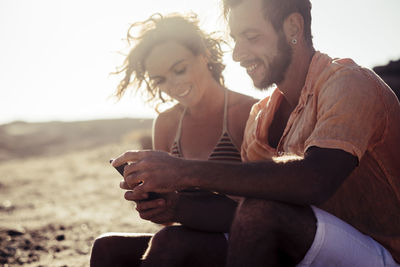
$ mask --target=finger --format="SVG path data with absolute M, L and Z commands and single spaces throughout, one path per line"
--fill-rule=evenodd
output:
M 126 184 L 125 180 L 121 180 L 120 183 L 120 188 L 126 190 L 130 190 L 131 189 L 127 183 Z
M 130 189 L 134 189 L 134 188 L 142 185 L 144 181 L 142 177 L 144 176 L 143 174 L 140 178 L 139 175 L 135 172 L 125 176 L 124 175 L 124 180 L 127 185 Z
M 126 193 L 125 191 L 124 197 L 126 200 L 133 201 L 144 201 L 148 199 L 148 194 L 141 194 L 143 193 L 138 194 L 135 192 L 131 191 L 127 191 Z
M 156 199 L 158 200 L 153 200 L 141 201 L 137 202 L 136 209 L 139 213 L 140 212 L 150 209 L 157 209 L 162 208 L 164 211 L 164 209 L 166 202 L 164 199 Z
M 111 166 L 117 167 L 125 163 L 134 162 L 140 160 L 148 155 L 149 152 L 152 152 L 149 150 L 129 150 L 131 151 L 127 151 L 113 160 L 111 164 L 113 165 Z
M 138 195 L 136 196 L 141 196 L 141 198 L 148 198 L 148 193 L 147 195 L 148 190 L 145 189 L 143 185 L 145 184 L 141 184 L 139 185 L 138 185 L 131 190 L 133 194 Z
M 140 184 L 136 184 L 130 185 L 124 180 L 121 180 L 120 183 L 120 188 L 126 190 L 131 190 L 135 187 L 139 185 Z
M 148 220 L 153 222 L 155 221 L 160 221 L 161 218 L 164 211 L 164 209 L 150 209 L 145 211 L 139 212 L 140 217 L 143 219 Z M 157 223 L 159 222 L 155 222 Z
M 126 177 L 130 175 L 137 175 L 141 170 L 140 166 L 138 166 L 137 162 L 135 162 L 130 164 L 126 166 L 125 166 L 123 174 L 123 177 Z

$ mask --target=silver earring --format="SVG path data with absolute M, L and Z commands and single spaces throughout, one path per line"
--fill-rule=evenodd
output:
M 297 39 L 293 38 L 291 42 L 292 42 L 292 44 L 296 45 L 297 43 Z

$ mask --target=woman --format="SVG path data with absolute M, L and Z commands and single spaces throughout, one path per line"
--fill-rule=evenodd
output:
M 245 125 L 251 106 L 255 103 L 256 99 L 226 89 L 224 85 L 221 44 L 221 40 L 213 37 L 200 30 L 196 16 L 171 15 L 164 17 L 158 14 L 143 22 L 134 24 L 131 28 L 141 27 L 140 36 L 135 38 L 128 33 L 128 40 L 136 42 L 126 59 L 121 70 L 125 75 L 118 88 L 116 95 L 121 98 L 129 86 L 133 86 L 136 90 L 145 89 L 149 96 L 149 100 L 155 102 L 157 109 L 161 103 L 171 100 L 177 102 L 173 107 L 159 114 L 155 121 L 153 131 L 153 149 L 166 151 L 178 157 L 183 157 L 188 159 L 240 161 L 240 149 Z M 225 196 L 209 192 L 200 192 L 195 190 L 163 195 L 154 200 L 139 199 L 132 196 L 128 190 L 125 195 L 125 199 L 137 202 L 137 208 L 142 218 L 157 223 L 167 225 L 178 221 L 182 226 L 169 226 L 157 233 L 148 252 L 145 264 L 155 265 L 162 259 L 162 266 L 181 264 L 186 260 L 182 255 L 189 255 L 187 243 L 198 239 L 198 244 L 216 234 L 218 242 L 226 242 L 222 233 L 227 232 L 237 203 Z M 139 264 L 139 260 L 147 246 L 150 237 L 121 234 L 104 236 L 97 239 L 92 250 L 91 265 L 96 266 Z M 168 247 L 158 248 L 157 243 L 162 244 L 168 238 Z M 210 254 L 206 250 L 202 250 L 206 254 Z

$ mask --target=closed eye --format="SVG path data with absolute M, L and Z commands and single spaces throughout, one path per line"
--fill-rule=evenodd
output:
M 176 68 L 174 71 L 175 74 L 180 75 L 185 73 L 187 68 L 185 67 L 181 67 L 183 68 Z
M 258 40 L 260 36 L 260 32 L 256 29 L 248 29 L 244 31 L 240 34 L 244 37 L 243 38 L 250 42 L 253 42 Z
M 258 40 L 259 39 L 259 35 L 248 35 L 250 36 L 246 36 L 246 39 L 251 42 L 254 42 Z

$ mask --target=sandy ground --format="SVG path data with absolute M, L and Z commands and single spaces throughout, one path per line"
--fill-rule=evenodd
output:
M 137 215 L 132 204 L 124 200 L 122 191 L 119 187 L 120 176 L 108 163 L 109 158 L 116 156 L 127 149 L 134 149 L 139 148 L 138 143 L 127 143 L 122 142 L 84 149 L 68 151 L 57 155 L 33 156 L 26 158 L 0 161 L 0 266 L 88 266 L 91 246 L 95 237 L 105 232 L 143 232 L 152 233 L 158 230 L 160 226 L 141 220 Z

